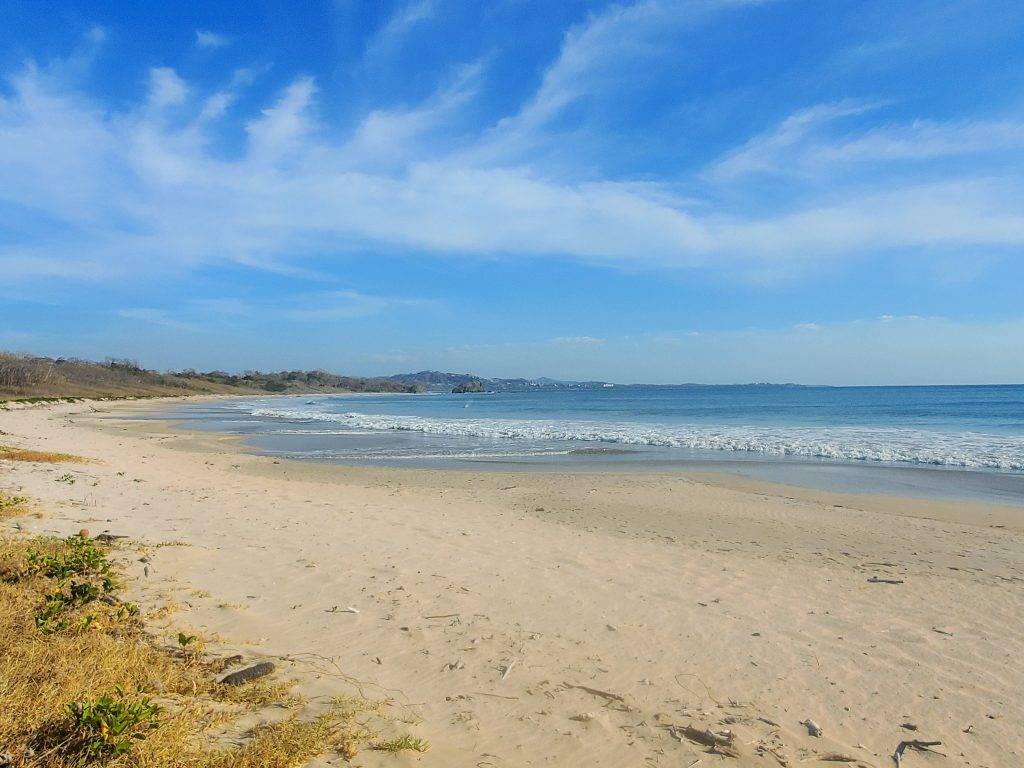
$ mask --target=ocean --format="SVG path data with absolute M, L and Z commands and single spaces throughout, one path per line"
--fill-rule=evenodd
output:
M 618 470 L 672 470 L 731 472 L 755 478 L 840 491 L 865 491 L 927 497 L 972 499 L 1024 505 L 1024 386 L 817 387 L 746 385 L 742 386 L 621 386 L 593 389 L 553 389 L 487 394 L 353 395 L 271 397 L 189 404 L 174 408 L 170 415 L 193 428 L 225 431 L 242 436 L 253 449 L 269 455 L 339 463 L 418 467 L 457 467 L 487 470 L 525 469 Z

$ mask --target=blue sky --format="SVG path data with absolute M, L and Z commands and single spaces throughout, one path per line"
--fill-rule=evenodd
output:
M 0 47 L 0 347 L 58 355 L 134 357 L 154 367 L 308 368 L 370 375 L 434 367 L 497 376 L 542 376 L 659 382 L 799 381 L 811 383 L 1024 382 L 1024 3 L 979 1 L 657 0 L 624 3 L 421 0 L 398 2 L 8 2 Z

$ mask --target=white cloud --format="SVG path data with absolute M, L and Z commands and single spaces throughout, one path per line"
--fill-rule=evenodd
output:
M 826 197 L 797 178 L 773 190 L 771 204 L 759 204 L 743 185 L 750 174 L 847 165 L 859 158 L 911 157 L 923 162 L 952 152 L 1018 147 L 1020 124 L 1013 119 L 892 125 L 837 137 L 826 134 L 843 120 L 878 108 L 876 101 L 840 101 L 803 110 L 731 152 L 710 169 L 711 190 L 700 175 L 672 183 L 593 179 L 587 168 L 576 177 L 551 173 L 527 154 L 493 150 L 536 134 L 551 116 L 602 81 L 598 74 L 634 47 L 648 56 L 648 43 L 669 17 L 686 24 L 694 10 L 730 5 L 647 3 L 614 8 L 571 31 L 536 92 L 508 121 L 478 135 L 446 136 L 483 85 L 481 65 L 468 65 L 419 105 L 369 110 L 346 136 L 318 120 L 318 89 L 312 77 L 299 76 L 255 115 L 236 115 L 235 94 L 252 79 L 240 72 L 226 89 L 207 93 L 166 66 L 151 70 L 147 99 L 121 112 L 89 96 L 58 72 L 29 66 L 9 78 L 9 96 L 0 97 L 0 203 L 18 212 L 18 235 L 0 244 L 0 267 L 8 279 L 36 280 L 53 275 L 108 280 L 191 270 L 202 265 L 232 263 L 302 275 L 308 252 L 325 260 L 366 250 L 479 256 L 568 257 L 599 264 L 670 268 L 699 268 L 730 275 L 782 275 L 826 261 L 908 249 L 939 253 L 1024 247 L 1024 182 L 1013 166 L 973 175 L 962 169 L 932 168 L 920 177 L 849 181 L 833 172 Z M 220 129 L 244 124 L 244 147 L 232 154 L 214 151 Z M 723 196 L 743 204 L 716 204 Z
M 808 136 L 825 124 L 847 117 L 859 115 L 876 108 L 878 104 L 854 100 L 846 100 L 837 103 L 821 104 L 795 112 L 769 131 L 754 137 L 738 148 L 731 151 L 715 163 L 711 170 L 711 176 L 721 180 L 732 180 L 744 175 L 753 173 L 776 172 L 783 170 L 794 148 L 802 146 Z
M 368 60 L 377 59 L 389 53 L 419 24 L 434 17 L 436 6 L 435 0 L 412 0 L 386 22 L 367 45 L 365 55 Z
M 375 315 L 397 308 L 422 308 L 430 306 L 432 302 L 416 299 L 370 295 L 351 290 L 345 290 L 325 293 L 288 302 L 293 306 L 283 308 L 281 315 L 293 321 L 316 322 L 350 319 Z
M 274 105 L 263 110 L 260 117 L 249 122 L 246 127 L 249 137 L 249 151 L 251 157 L 260 161 L 273 162 L 292 151 L 304 149 L 303 140 L 314 127 L 309 111 L 316 88 L 311 77 L 301 77 L 293 82 Z
M 351 137 L 339 148 L 338 153 L 352 167 L 401 167 L 419 154 L 428 155 L 432 152 L 427 140 L 440 129 L 450 125 L 457 116 L 459 110 L 475 96 L 479 88 L 482 66 L 478 63 L 460 68 L 455 74 L 453 81 L 440 89 L 423 103 L 404 109 L 373 110 L 362 119 Z
M 666 54 L 684 29 L 734 7 L 756 4 L 764 0 L 642 0 L 631 4 L 614 4 L 566 31 L 557 57 L 545 70 L 537 89 L 515 113 L 500 120 L 467 155 L 472 158 L 491 162 L 515 161 L 544 139 L 544 127 L 569 107 L 588 97 L 622 88 L 636 87 L 643 82 L 644 68 Z
M 227 36 L 207 30 L 196 30 L 196 45 L 201 48 L 212 49 L 220 48 L 229 45 L 231 41 Z
M 987 155 L 999 158 L 1007 153 L 1024 151 L 1024 117 L 964 120 L 948 122 L 916 120 L 905 123 L 893 123 L 855 133 L 828 132 L 844 119 L 883 108 L 884 103 L 847 100 L 842 102 L 816 105 L 793 113 L 774 127 L 724 155 L 709 168 L 707 176 L 719 182 L 734 182 L 752 174 L 797 175 L 822 175 L 833 181 L 842 181 L 835 174 L 856 164 L 920 163 L 931 160 L 972 155 Z
M 406 309 L 426 312 L 438 306 L 437 302 L 426 299 L 377 295 L 348 289 L 281 296 L 273 299 L 247 300 L 234 297 L 194 299 L 172 308 L 160 307 L 131 307 L 114 310 L 114 314 L 121 318 L 184 331 L 193 331 L 222 329 L 230 324 L 248 324 L 255 318 L 284 320 L 301 323 L 324 323 L 368 317 Z
M 574 347 L 586 347 L 599 346 L 606 343 L 606 339 L 587 336 L 562 336 L 551 339 L 551 342 L 556 345 Z
M 185 82 L 177 75 L 173 69 L 166 67 L 161 67 L 150 70 L 150 104 L 157 109 L 165 107 L 178 105 L 184 102 L 188 92 L 188 88 Z
M 1007 151 L 1024 149 L 1024 119 L 968 120 L 945 123 L 918 120 L 905 125 L 896 125 L 870 130 L 862 135 L 822 144 L 807 151 L 807 163 L 832 164 L 861 162 L 922 161 L 939 158 L 978 154 L 999 154 Z
M 171 315 L 167 310 L 155 308 L 138 307 L 136 308 L 125 308 L 117 310 L 116 314 L 123 319 L 142 322 L 148 324 L 176 330 L 193 332 L 202 330 L 202 326 L 182 321 Z

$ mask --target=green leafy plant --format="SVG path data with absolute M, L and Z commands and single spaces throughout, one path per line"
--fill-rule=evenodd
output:
M 36 616 L 36 626 L 45 634 L 51 634 L 68 628 L 71 624 L 70 616 L 65 615 L 71 610 L 88 604 L 97 599 L 101 593 L 100 588 L 89 582 L 72 582 L 66 592 L 63 587 L 54 591 L 47 596 L 43 606 Z M 90 614 L 82 618 L 82 629 L 87 629 L 95 620 L 95 616 Z
M 67 629 L 75 623 L 73 611 L 95 601 L 105 593 L 111 593 L 118 587 L 111 572 L 111 565 L 106 556 L 90 539 L 80 536 L 71 536 L 64 540 L 60 550 L 50 553 L 34 549 L 27 550 L 25 558 L 26 568 L 14 576 L 15 580 L 25 575 L 41 575 L 59 582 L 59 587 L 46 595 L 43 606 L 37 613 L 35 619 L 36 625 L 43 634 L 51 634 Z M 90 614 L 80 618 L 81 629 L 88 629 L 98 617 Z M 118 619 L 132 615 L 129 608 L 125 614 L 119 608 Z
M 183 633 L 179 632 L 177 638 L 179 644 L 182 648 L 186 648 L 196 642 L 198 636 L 194 635 L 187 635 Z
M 92 575 L 104 577 L 104 587 L 108 592 L 114 585 L 109 576 L 110 564 L 105 555 L 91 540 L 75 535 L 64 540 L 65 550 L 57 554 L 45 554 L 33 548 L 26 553 L 26 562 L 30 573 L 39 573 L 50 578 L 62 580 L 75 576 L 88 576 Z
M 45 634 L 51 634 L 65 629 L 68 625 L 67 619 L 59 616 L 69 604 L 69 598 L 62 590 L 58 589 L 46 597 L 43 608 L 36 614 L 35 621 L 39 630 Z
M 83 762 L 116 758 L 129 752 L 135 742 L 146 738 L 146 732 L 160 726 L 156 718 L 164 710 L 147 697 L 131 700 L 119 686 L 115 696 L 105 695 L 97 699 L 72 702 L 65 707 L 70 720 L 69 751 L 78 755 Z
M 72 485 L 75 483 L 75 477 L 70 473 L 65 473 L 56 478 L 56 482 L 63 482 Z

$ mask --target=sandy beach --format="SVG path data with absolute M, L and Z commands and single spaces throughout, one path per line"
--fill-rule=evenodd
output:
M 485 473 L 354 468 L 285 461 L 245 453 L 232 437 L 185 432 L 163 422 L 128 419 L 160 404 L 77 403 L 0 412 L 1 439 L 7 445 L 79 454 L 97 463 L 65 466 L 0 461 L 0 487 L 37 498 L 43 517 L 4 522 L 34 532 L 108 531 L 151 546 L 147 563 L 131 559 L 132 591 L 147 611 L 176 603 L 167 625 L 199 633 L 216 646 L 279 659 L 311 697 L 361 692 L 398 701 L 432 749 L 422 756 L 359 755 L 358 765 L 480 766 L 795 766 L 848 757 L 851 765 L 888 766 L 901 739 L 941 740 L 938 753 L 908 751 L 903 765 L 1010 768 L 1024 761 L 1024 509 L 821 492 L 711 475 L 600 473 Z M 737 755 L 714 754 L 682 733 L 690 726 L 734 732 Z M 807 719 L 822 727 L 818 738 L 808 734 Z

